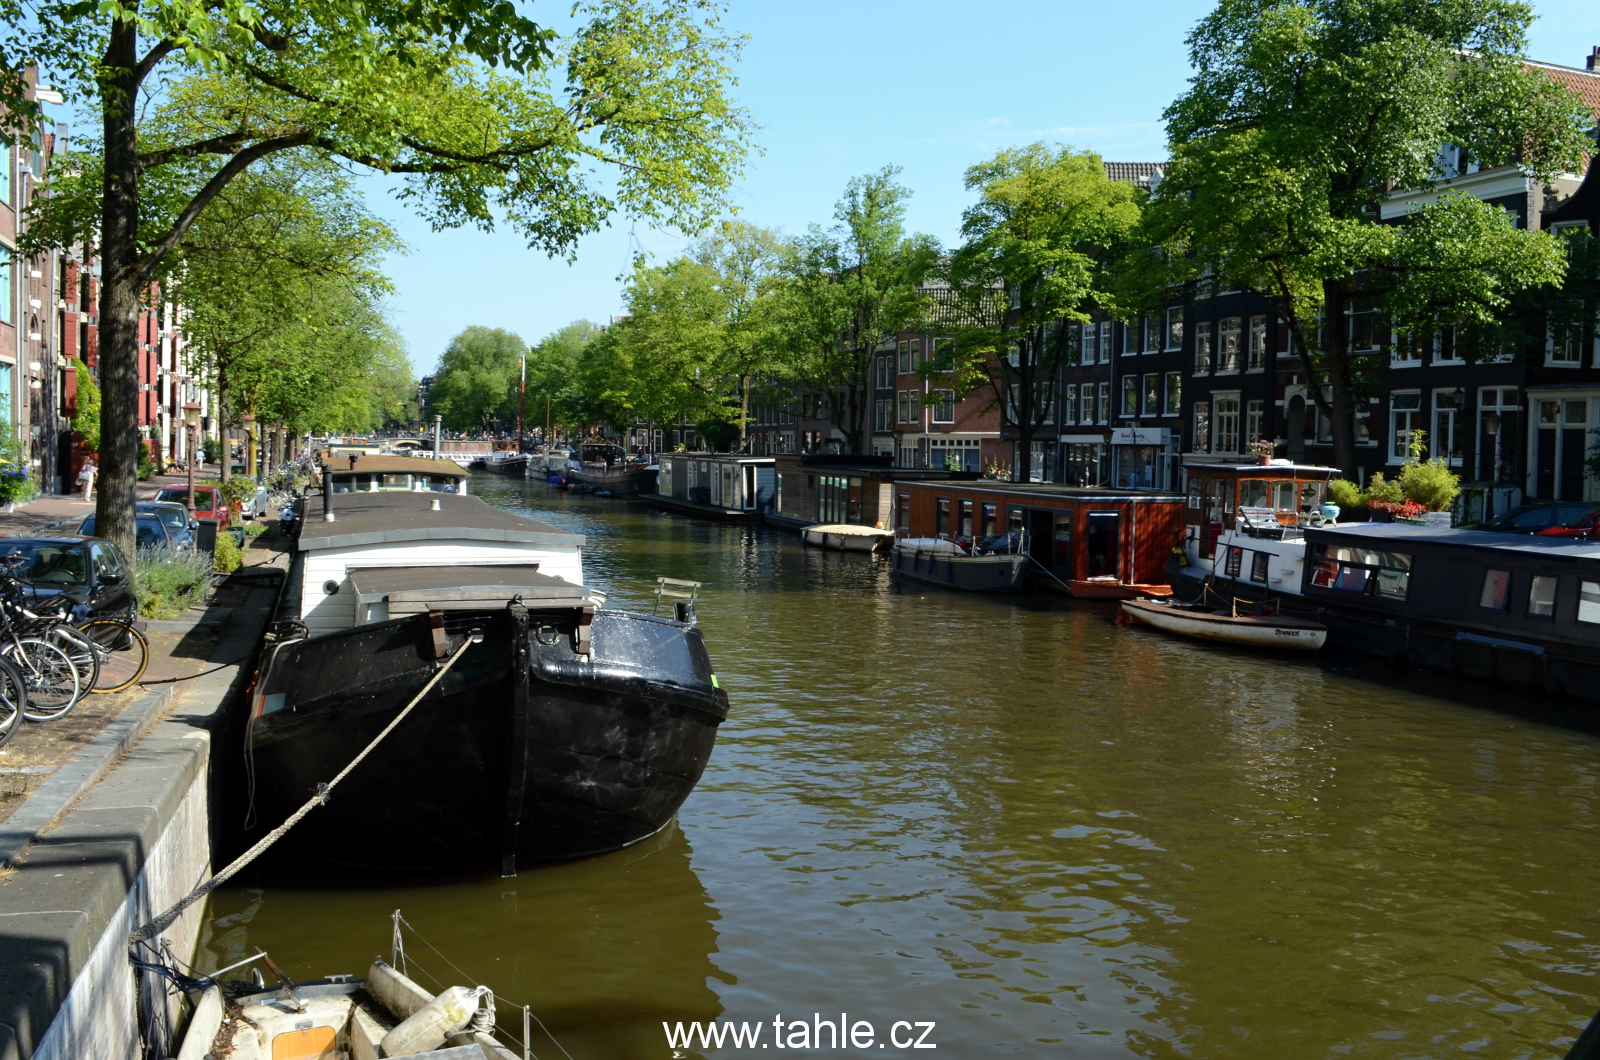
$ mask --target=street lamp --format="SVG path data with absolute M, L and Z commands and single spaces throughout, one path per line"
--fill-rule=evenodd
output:
M 186 501 L 192 521 L 195 510 L 194 495 L 194 481 L 196 453 L 198 449 L 198 430 L 201 419 L 201 407 L 198 402 L 190 401 L 183 405 L 184 420 L 188 433 L 187 458 L 185 462 L 187 473 L 187 488 Z

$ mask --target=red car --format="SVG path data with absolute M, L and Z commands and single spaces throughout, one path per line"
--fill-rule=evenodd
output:
M 232 511 L 223 499 L 219 489 L 214 486 L 195 486 L 195 518 L 202 521 L 217 521 L 219 532 L 226 530 L 232 523 Z M 161 488 L 155 500 L 165 502 L 185 503 L 188 491 L 185 486 L 170 486 Z
M 1537 532 L 1539 536 L 1551 536 L 1590 540 L 1600 540 L 1600 507 L 1578 518 Z

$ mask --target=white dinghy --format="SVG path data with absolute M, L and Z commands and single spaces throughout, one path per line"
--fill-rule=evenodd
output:
M 805 544 L 841 551 L 874 551 L 889 547 L 895 537 L 893 531 L 868 526 L 848 524 L 819 524 L 803 528 L 801 532 Z
M 1328 631 L 1326 625 L 1310 620 L 1281 615 L 1240 615 L 1216 611 L 1201 605 L 1188 605 L 1149 600 L 1128 600 L 1121 603 L 1122 610 L 1135 619 L 1159 629 L 1181 635 L 1250 647 L 1283 650 L 1314 651 L 1325 645 Z

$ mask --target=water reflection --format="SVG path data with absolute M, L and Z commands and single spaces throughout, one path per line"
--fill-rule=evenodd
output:
M 649 608 L 656 575 L 706 581 L 699 617 L 734 707 L 704 779 L 681 813 L 675 868 L 644 886 L 627 853 L 525 874 L 514 882 L 517 930 L 508 930 L 499 880 L 436 889 L 420 897 L 268 888 L 247 929 L 326 971 L 353 970 L 386 946 L 388 909 L 417 907 L 446 951 L 517 962 L 519 988 L 561 1019 L 575 1058 L 670 1056 L 654 1018 L 764 1020 L 846 1012 L 885 1030 L 895 1019 L 935 1021 L 941 1056 L 1037 1055 L 1042 1042 L 1073 1057 L 1526 1056 L 1555 1056 L 1597 1006 L 1600 922 L 1592 901 L 1600 740 L 1505 711 L 1507 696 L 1355 660 L 1260 657 L 1120 627 L 1115 610 L 1048 597 L 988 600 L 891 583 L 881 560 L 804 549 L 791 534 L 687 521 L 628 502 L 578 497 L 480 475 L 473 487 L 496 504 L 587 534 L 586 576 L 620 605 Z M 334 969 L 320 955 L 349 929 L 348 958 Z M 234 891 L 217 910 L 242 916 L 255 897 Z

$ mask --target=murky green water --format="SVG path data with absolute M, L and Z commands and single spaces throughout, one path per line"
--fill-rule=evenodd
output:
M 361 973 L 374 954 L 387 954 L 394 908 L 466 973 L 413 942 L 412 956 L 444 980 L 488 983 L 507 1001 L 528 1001 L 575 1060 L 670 1057 L 661 1021 L 765 1021 L 761 1042 L 773 1043 L 773 1018 L 871 1021 L 877 1054 L 894 1021 L 934 1021 L 935 1056 L 1058 1055 L 1073 1057 L 1557 1057 L 1600 1004 L 1600 915 L 1596 903 L 1600 739 L 1579 729 L 1490 708 L 1521 701 L 1430 675 L 1403 679 L 1361 658 L 1282 659 L 1209 647 L 1119 625 L 1114 610 L 1047 598 L 985 599 L 893 584 L 880 560 L 803 549 L 792 534 L 695 523 L 629 503 L 574 497 L 479 476 L 474 489 L 494 502 L 588 534 L 586 575 L 619 605 L 645 607 L 656 574 L 707 581 L 699 616 L 734 708 L 704 779 L 670 831 L 633 850 L 576 864 L 440 885 L 311 886 L 271 872 L 217 898 L 206 958 L 215 966 L 263 947 L 292 974 Z M 545 1060 L 561 1054 L 544 1038 L 534 1048 Z

